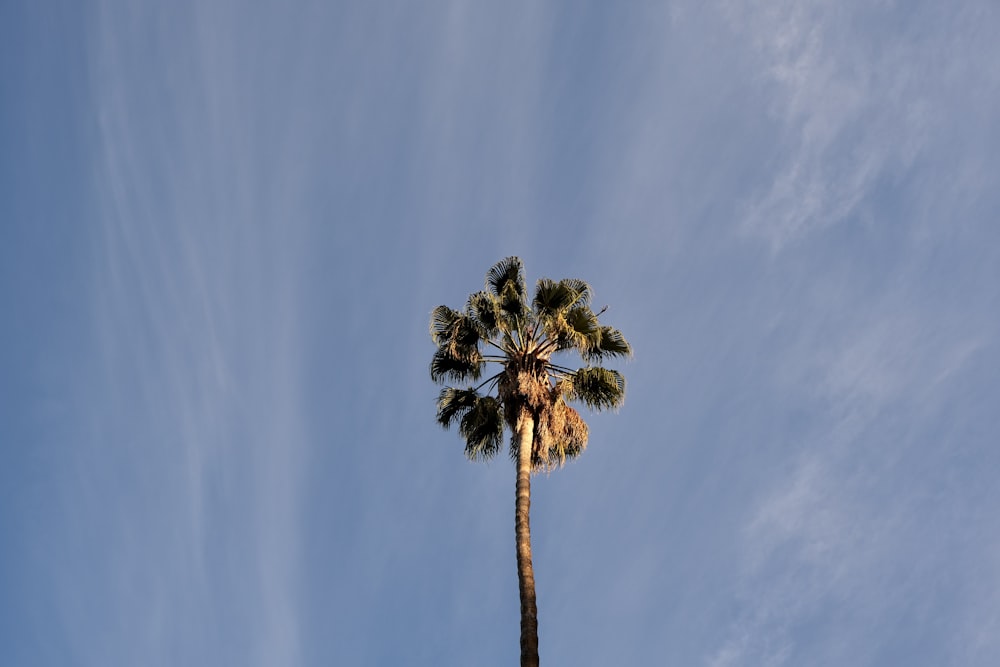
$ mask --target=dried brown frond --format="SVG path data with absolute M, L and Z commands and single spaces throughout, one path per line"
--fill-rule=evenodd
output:
M 589 433 L 587 425 L 576 410 L 569 406 L 563 401 L 556 388 L 551 391 L 552 400 L 539 416 L 534 447 L 533 467 L 538 471 L 551 471 L 565 464 L 567 460 L 579 456 L 586 447 Z

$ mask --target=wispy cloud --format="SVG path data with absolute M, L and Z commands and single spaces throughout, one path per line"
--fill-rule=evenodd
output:
M 931 663 L 991 666 L 997 662 L 997 546 L 996 427 L 998 302 L 996 121 L 1000 89 L 995 2 L 913 3 L 756 2 L 641 4 L 402 2 L 102 2 L 87 5 L 88 118 L 95 118 L 92 172 L 56 176 L 93 185 L 94 211 L 82 212 L 94 259 L 87 304 L 95 350 L 73 379 L 73 414 L 51 431 L 73 435 L 16 460 L 10 479 L 54 477 L 22 496 L 45 506 L 13 571 L 31 574 L 6 611 L 32 599 L 51 664 L 477 664 L 484 655 L 516 660 L 517 606 L 510 538 L 512 480 L 507 460 L 476 468 L 462 461 L 460 441 L 434 425 L 425 317 L 436 303 L 460 305 L 499 256 L 521 253 L 531 277 L 576 275 L 589 281 L 637 350 L 623 413 L 591 418 L 592 445 L 581 462 L 537 482 L 533 516 L 545 655 L 570 664 L 842 665 Z
M 257 133 L 266 110 L 243 108 L 247 95 L 231 40 L 250 34 L 234 7 L 175 4 L 161 12 L 133 5 L 102 2 L 92 27 L 92 83 L 100 136 L 94 163 L 100 205 L 99 262 L 95 267 L 93 313 L 104 374 L 88 401 L 98 414 L 95 450 L 100 461 L 112 460 L 121 484 L 89 490 L 89 513 L 117 505 L 105 543 L 91 547 L 111 562 L 119 580 L 100 614 L 119 619 L 111 644 L 78 635 L 77 654 L 84 660 L 158 665 L 210 659 L 247 664 L 296 664 L 299 659 L 299 488 L 305 429 L 300 411 L 301 369 L 298 299 L 288 259 L 299 237 L 283 215 L 294 215 L 298 204 L 287 179 L 300 168 L 272 153 L 273 136 Z
M 761 83 L 773 92 L 771 112 L 780 129 L 779 142 L 772 157 L 774 174 L 771 184 L 746 202 L 744 229 L 749 233 L 763 236 L 775 251 L 807 234 L 863 212 L 862 205 L 879 183 L 897 181 L 929 145 L 939 146 L 943 134 L 949 134 L 950 89 L 956 76 L 964 78 L 970 90 L 985 83 L 974 63 L 996 51 L 981 40 L 977 24 L 993 11 L 975 3 L 945 14 L 923 4 L 903 10 L 890 3 L 861 6 L 826 1 L 774 3 L 734 0 L 723 5 L 734 32 L 750 40 L 760 61 Z
M 836 327 L 801 331 L 800 344 L 790 346 L 780 364 L 788 404 L 812 411 L 815 422 L 798 444 L 796 457 L 762 494 L 747 516 L 741 535 L 741 617 L 730 627 L 726 641 L 705 659 L 709 665 L 798 664 L 807 644 L 810 664 L 836 665 L 848 660 L 876 661 L 887 643 L 881 635 L 898 631 L 900 609 L 922 617 L 948 605 L 966 606 L 939 588 L 944 577 L 964 588 L 976 578 L 952 560 L 964 538 L 952 532 L 954 517 L 964 515 L 973 523 L 979 521 L 974 498 L 952 495 L 953 449 L 978 448 L 982 444 L 949 437 L 930 441 L 925 432 L 946 416 L 951 396 L 966 396 L 974 402 L 976 389 L 969 378 L 980 355 L 990 355 L 991 325 L 977 329 L 933 315 L 923 304 L 904 307 L 890 298 L 868 305 Z M 941 659 L 955 660 L 962 651 L 935 646 Z M 993 543 L 992 529 L 983 524 L 986 533 L 976 539 L 986 546 Z

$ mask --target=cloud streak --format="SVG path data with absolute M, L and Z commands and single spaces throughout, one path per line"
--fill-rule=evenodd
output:
M 104 643 L 77 635 L 79 654 L 95 663 L 194 664 L 206 660 L 266 665 L 299 663 L 300 470 L 306 433 L 300 406 L 301 333 L 294 269 L 285 259 L 298 251 L 296 230 L 277 211 L 293 217 L 299 205 L 290 187 L 299 168 L 270 154 L 271 144 L 253 139 L 256 115 L 240 107 L 246 92 L 233 69 L 231 40 L 244 36 L 232 7 L 177 4 L 162 12 L 105 1 L 94 22 L 92 69 L 101 140 L 95 157 L 101 224 L 94 278 L 93 314 L 104 373 L 101 394 L 84 397 L 98 416 L 92 453 L 98 461 L 112 459 L 119 484 L 87 491 L 89 514 L 113 509 L 102 544 L 92 546 L 93 558 L 106 558 L 117 582 L 101 613 L 118 619 L 119 630 Z M 287 178 L 262 189 L 253 185 L 268 178 L 261 167 Z M 80 461 L 95 477 L 91 462 Z
M 865 212 L 865 206 L 880 184 L 904 178 L 916 161 L 943 147 L 942 140 L 955 131 L 949 92 L 959 76 L 971 90 L 989 83 L 974 64 L 995 57 L 995 48 L 984 42 L 977 25 L 995 13 L 988 5 L 972 2 L 945 14 L 932 5 L 922 4 L 905 13 L 891 3 L 863 8 L 820 0 L 806 3 L 766 3 L 735 1 L 722 5 L 735 33 L 752 42 L 761 72 L 760 84 L 772 89 L 771 112 L 781 131 L 772 184 L 747 201 L 744 224 L 745 231 L 764 238 L 775 251 L 799 238 Z
M 460 305 L 500 256 L 521 254 L 530 278 L 576 276 L 587 279 L 638 353 L 628 365 L 629 398 L 620 415 L 590 416 L 591 444 L 582 460 L 534 484 L 533 511 L 544 659 L 571 664 L 844 665 L 997 663 L 997 577 L 996 400 L 1000 366 L 997 110 L 997 13 L 988 0 L 911 4 L 718 2 L 654 5 L 397 3 L 104 2 L 87 5 L 85 94 L 74 97 L 91 159 L 85 174 L 37 168 L 39 192 L 92 194 L 72 235 L 92 245 L 61 252 L 91 270 L 35 271 L 30 253 L 14 267 L 16 300 L 38 312 L 23 320 L 5 359 L 46 346 L 16 338 L 38 325 L 60 346 L 42 374 L 16 359 L 14 382 L 49 384 L 17 400 L 3 440 L 29 441 L 3 480 L 25 549 L 0 558 L 16 635 L 44 637 L 7 662 L 39 664 L 470 664 L 516 660 L 517 604 L 511 538 L 513 479 L 507 460 L 473 467 L 462 459 L 459 439 L 434 425 L 426 321 L 435 304 Z M 24 61 L 59 69 L 70 55 L 43 39 L 24 39 Z M 66 275 L 82 276 L 77 316 L 47 309 Z M 11 141 L 16 155 L 59 156 L 60 146 Z

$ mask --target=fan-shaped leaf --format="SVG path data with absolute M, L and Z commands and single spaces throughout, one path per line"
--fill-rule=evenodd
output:
M 609 326 L 602 326 L 595 345 L 589 348 L 583 355 L 586 360 L 591 361 L 597 361 L 605 357 L 630 357 L 633 353 L 630 345 L 619 330 Z
M 530 312 L 527 305 L 527 297 L 522 263 L 518 257 L 508 257 L 492 267 L 486 277 L 486 286 L 491 293 L 496 296 L 499 308 L 502 312 L 502 320 L 508 330 L 516 330 L 522 327 L 530 318 Z
M 455 421 L 461 419 L 475 404 L 479 397 L 474 389 L 459 389 L 451 387 L 446 387 L 441 390 L 437 402 L 437 422 L 445 428 L 449 428 Z
M 533 304 L 536 313 L 542 320 L 562 317 L 573 307 L 588 307 L 590 300 L 590 287 L 584 281 L 573 279 L 567 279 L 557 282 L 544 278 L 538 281 Z
M 478 343 L 481 336 L 475 323 L 468 313 L 454 310 L 446 306 L 438 306 L 432 313 L 430 325 L 430 330 L 433 341 L 440 346 L 447 345 L 451 347 L 475 347 Z
M 463 316 L 461 312 L 452 309 L 444 305 L 440 305 L 432 311 L 430 322 L 430 332 L 433 342 L 439 344 L 444 341 L 449 340 L 455 328 L 456 324 Z
M 573 292 L 576 296 L 571 305 L 590 306 L 591 300 L 591 289 L 589 284 L 582 280 L 576 279 L 565 279 L 559 282 L 564 285 L 567 289 Z
M 535 294 L 532 305 L 537 315 L 542 319 L 557 317 L 572 305 L 574 293 L 561 282 L 556 282 L 546 278 L 542 278 L 537 282 Z
M 572 389 L 568 392 L 570 399 L 579 400 L 591 408 L 599 410 L 619 407 L 623 403 L 625 395 L 625 379 L 618 371 L 597 367 L 588 367 L 579 370 L 571 376 L 570 380 Z
M 472 405 L 465 413 L 460 422 L 460 433 L 466 440 L 465 453 L 471 461 L 492 459 L 501 449 L 503 431 L 503 417 L 500 404 L 493 396 L 476 397 Z
M 486 290 L 470 294 L 467 309 L 473 321 L 479 330 L 480 336 L 489 339 L 497 335 L 501 319 L 501 313 L 497 299 Z
M 585 306 L 575 306 L 569 310 L 565 318 L 566 328 L 559 339 L 561 349 L 576 347 L 584 354 L 598 343 L 600 334 L 600 325 L 596 316 L 590 308 Z
M 430 374 L 433 382 L 442 382 L 449 379 L 456 381 L 472 381 L 480 379 L 485 362 L 476 348 L 465 350 L 466 354 L 458 355 L 447 347 L 440 347 L 433 356 L 430 366 Z
M 486 278 L 486 286 L 496 297 L 503 297 L 506 292 L 511 291 L 523 301 L 526 300 L 526 290 L 523 272 L 523 265 L 519 257 L 512 256 L 504 259 L 495 264 L 489 271 Z

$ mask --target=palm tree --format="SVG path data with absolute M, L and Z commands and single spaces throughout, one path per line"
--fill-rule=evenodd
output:
M 465 383 L 465 387 L 444 386 L 437 399 L 437 420 L 445 429 L 456 423 L 465 442 L 465 456 L 474 461 L 486 461 L 501 451 L 505 424 L 511 430 L 510 455 L 516 463 L 515 529 L 521 618 L 521 667 L 538 666 L 537 611 L 531 554 L 529 517 L 531 472 L 555 469 L 584 451 L 588 437 L 588 426 L 567 402 L 578 401 L 595 410 L 620 407 L 625 395 L 625 378 L 618 372 L 593 364 L 606 358 L 631 356 L 631 348 L 619 330 L 601 324 L 598 319 L 606 308 L 596 314 L 591 308 L 591 287 L 580 279 L 538 280 L 533 299 L 529 304 L 521 259 L 510 256 L 494 265 L 487 273 L 484 290 L 471 294 L 462 311 L 439 305 L 432 313 L 429 332 L 437 348 L 430 365 L 431 378 L 437 383 Z M 577 351 L 586 365 L 578 370 L 558 364 L 552 358 L 562 351 Z M 483 379 L 485 367 L 492 362 L 499 365 L 499 372 Z

